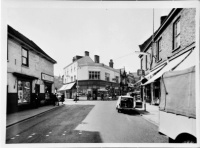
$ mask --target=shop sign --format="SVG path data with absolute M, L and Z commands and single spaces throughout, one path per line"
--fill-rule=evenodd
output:
M 145 71 L 141 69 L 138 69 L 137 71 L 137 75 L 140 76 L 144 76 L 145 75 Z
M 42 73 L 42 80 L 44 80 L 52 82 L 54 81 L 54 77 L 46 74 Z

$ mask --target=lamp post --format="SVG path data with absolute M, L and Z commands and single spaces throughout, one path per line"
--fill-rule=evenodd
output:
M 144 108 L 145 112 L 146 110 L 146 101 L 147 89 L 146 92 L 143 85 L 142 88 L 143 94 Z M 143 55 L 147 55 L 145 56 L 149 55 L 150 57 L 150 61 L 151 63 L 149 64 L 153 63 L 152 62 L 151 54 L 147 52 L 145 52 L 135 51 L 136 54 Z M 150 69 L 151 69 L 151 65 L 150 65 Z
M 78 69 L 81 68 L 81 67 L 77 65 L 77 86 L 76 84 L 77 91 L 76 96 L 77 98 L 75 99 L 78 99 L 78 91 L 79 87 L 78 82 Z

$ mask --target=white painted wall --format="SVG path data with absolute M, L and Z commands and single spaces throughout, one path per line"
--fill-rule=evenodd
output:
M 38 55 L 32 51 L 29 50 L 29 67 L 23 66 L 21 65 L 22 61 L 21 54 L 22 48 L 20 44 L 10 39 L 8 39 L 8 54 L 7 71 L 8 75 L 7 80 L 7 84 L 9 85 L 8 90 L 8 92 L 13 92 L 11 93 L 17 92 L 17 85 L 14 90 L 14 87 L 16 78 L 14 77 L 12 73 L 15 72 L 16 72 L 37 77 L 40 79 L 41 79 L 41 73 L 44 73 L 49 75 L 54 76 L 54 64 L 43 58 Z M 33 80 L 32 87 L 32 92 L 34 93 L 35 80 L 34 82 Z M 52 94 L 54 91 L 54 84 L 52 87 Z M 41 93 L 43 93 L 42 91 Z

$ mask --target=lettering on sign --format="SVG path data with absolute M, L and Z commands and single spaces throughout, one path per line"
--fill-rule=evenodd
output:
M 42 80 L 44 80 L 52 82 L 54 81 L 54 77 L 46 74 L 42 73 Z

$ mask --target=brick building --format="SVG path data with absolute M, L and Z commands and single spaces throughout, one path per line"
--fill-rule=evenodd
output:
M 196 24 L 195 20 L 196 18 L 196 8 L 175 8 L 170 11 L 168 16 L 161 17 L 161 22 L 160 26 L 151 37 L 148 38 L 143 44 L 139 45 L 141 53 L 142 52 L 148 53 L 148 55 L 140 55 L 141 63 L 141 69 L 145 70 L 145 75 L 143 80 L 146 79 L 141 86 L 142 93 L 142 97 L 146 98 L 147 102 L 154 103 L 159 100 L 160 94 L 160 79 L 163 73 L 168 70 L 174 70 L 178 69 L 185 68 L 195 65 L 195 54 L 196 32 L 195 34 Z M 186 59 L 191 62 L 185 63 Z
M 10 26 L 8 26 L 7 35 L 7 113 L 13 112 L 24 109 L 31 108 L 34 106 L 36 94 L 36 92 L 39 96 L 39 103 L 44 103 L 51 99 L 51 94 L 54 93 L 54 64 L 57 62 L 49 56 L 39 47 L 32 41 L 14 29 Z

